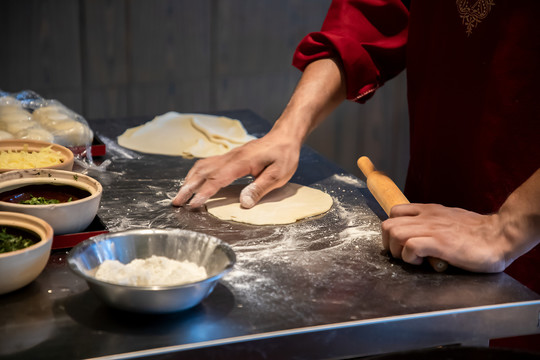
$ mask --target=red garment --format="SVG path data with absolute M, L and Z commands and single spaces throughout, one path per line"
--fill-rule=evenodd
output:
M 540 25 L 540 0 L 476 0 L 413 0 L 409 19 L 410 25 L 407 30 L 407 11 L 399 0 L 333 1 L 321 31 L 307 35 L 299 45 L 292 64 L 302 70 L 315 59 L 335 57 L 341 60 L 347 83 L 347 98 L 361 102 L 370 97 L 376 89 L 407 66 L 411 140 L 410 163 L 405 193 L 412 202 L 428 202 L 463 208 L 481 213 L 496 212 L 508 196 L 540 167 Z M 537 247 L 510 266 L 506 271 L 540 294 L 540 252 Z M 486 12 L 467 12 L 467 5 L 486 5 L 475 9 Z
M 347 99 L 362 102 L 366 100 L 387 80 L 395 76 L 404 69 L 406 56 L 405 47 L 407 36 L 408 11 L 399 0 L 389 1 L 372 0 L 370 1 L 332 1 L 321 31 L 308 34 L 299 45 L 293 59 L 293 65 L 302 70 L 311 62 L 323 58 L 334 58 L 341 59 L 347 82 Z
M 508 196 L 540 167 L 540 56 L 540 0 L 498 0 L 483 20 L 468 34 L 460 16 L 455 1 L 412 1 L 409 32 L 407 61 L 409 106 L 411 125 L 411 157 L 406 192 L 416 202 L 434 202 L 463 208 L 482 213 L 496 212 Z
M 540 0 L 498 0 L 483 20 L 468 34 L 453 1 L 412 1 L 410 20 L 407 61 L 409 106 L 411 125 L 411 157 L 406 187 L 407 196 L 417 202 L 432 202 L 459 207 L 482 213 L 496 212 L 509 195 L 540 167 L 540 31 Z M 540 246 L 537 247 L 514 262 L 506 272 L 540 294 Z M 445 46 L 438 46 L 443 38 Z

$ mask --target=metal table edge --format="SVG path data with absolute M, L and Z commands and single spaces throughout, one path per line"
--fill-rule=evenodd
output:
M 395 327 L 406 322 L 429 322 L 431 327 L 438 327 L 437 319 L 445 319 L 452 318 L 457 319 L 456 326 L 460 323 L 459 316 L 465 314 L 474 313 L 487 315 L 491 314 L 496 315 L 498 311 L 505 309 L 515 309 L 524 316 L 533 315 L 531 321 L 540 333 L 540 299 L 520 302 L 497 304 L 456 309 L 442 310 L 406 315 L 401 315 L 362 320 L 354 320 L 342 323 L 309 326 L 300 328 L 266 332 L 258 334 L 246 335 L 187 344 L 171 346 L 92 358 L 96 359 L 129 359 L 150 356 L 156 356 L 191 350 L 262 340 L 298 335 L 307 335 L 314 333 L 322 334 L 333 331 L 367 328 L 371 326 Z M 528 334 L 531 331 L 508 331 L 508 328 L 494 330 L 493 325 L 490 332 L 493 337 L 488 338 L 518 336 Z M 445 344 L 432 344 L 432 346 L 443 345 Z M 492 325 L 499 323 L 494 320 Z

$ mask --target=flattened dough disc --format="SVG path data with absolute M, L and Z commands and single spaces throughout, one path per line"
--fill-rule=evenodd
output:
M 209 213 L 220 219 L 257 225 L 268 225 L 289 224 L 305 218 L 325 213 L 330 209 L 333 203 L 331 196 L 319 190 L 293 183 L 288 183 L 284 187 L 275 190 L 268 194 L 256 205 L 250 209 L 241 208 L 239 201 L 239 196 L 241 191 L 245 185 L 233 185 L 223 188 L 213 197 L 206 202 L 206 206 Z

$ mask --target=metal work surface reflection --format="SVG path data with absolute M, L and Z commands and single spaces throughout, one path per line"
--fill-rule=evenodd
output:
M 66 251 L 54 252 L 44 273 L 28 287 L 0 298 L 1 325 L 5 330 L 0 343 L 0 354 L 10 358 L 80 358 L 110 356 L 166 356 L 176 351 L 184 351 L 187 358 L 219 354 L 219 348 L 228 349 L 222 356 L 242 353 L 257 358 L 272 356 L 316 358 L 341 357 L 393 351 L 467 341 L 473 332 L 483 341 L 494 335 L 518 334 L 537 331 L 519 318 L 540 310 L 540 297 L 504 274 L 472 274 L 451 268 L 446 273 L 436 273 L 428 267 L 410 266 L 391 259 L 381 251 L 380 220 L 382 212 L 361 180 L 345 172 L 308 148 L 303 149 L 299 168 L 292 181 L 320 189 L 331 195 L 334 201 L 332 209 L 325 215 L 284 226 L 256 226 L 220 221 L 203 210 L 195 211 L 172 207 L 170 202 L 194 161 L 176 157 L 141 154 L 120 148 L 113 140 L 126 129 L 151 119 L 125 119 L 113 121 L 95 121 L 90 124 L 108 145 L 107 157 L 112 161 L 105 172 L 87 171 L 104 185 L 102 205 L 98 215 L 111 231 L 146 228 L 182 228 L 206 233 L 218 237 L 232 246 L 238 258 L 233 270 L 223 278 L 210 296 L 192 310 L 166 315 L 146 315 L 123 312 L 107 307 L 90 292 L 85 282 L 71 273 L 65 263 Z M 269 129 L 269 124 L 248 110 L 223 114 L 241 120 L 250 133 L 259 136 Z M 497 317 L 509 317 L 507 329 L 492 329 Z M 449 323 L 446 333 L 437 329 Z

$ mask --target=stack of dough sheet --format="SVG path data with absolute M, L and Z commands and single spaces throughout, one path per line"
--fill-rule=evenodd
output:
M 189 158 L 202 158 L 223 154 L 256 138 L 248 134 L 240 121 L 226 117 L 201 114 L 183 114 L 176 112 L 167 112 L 140 126 L 128 129 L 118 137 L 118 144 L 129 149 L 145 153 L 178 156 Z

